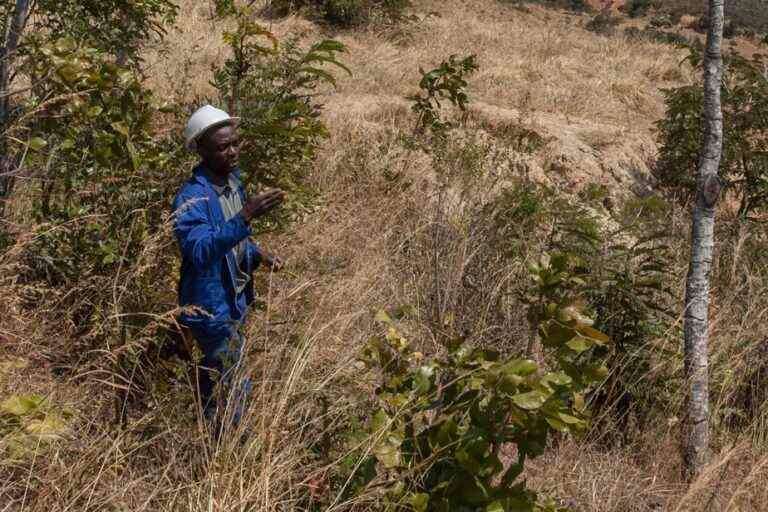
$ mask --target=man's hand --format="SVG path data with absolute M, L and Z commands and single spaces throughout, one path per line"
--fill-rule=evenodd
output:
M 241 211 L 242 215 L 247 222 L 256 217 L 264 215 L 282 203 L 284 198 L 284 194 L 282 190 L 274 189 L 260 194 L 255 194 L 249 197 Z
M 269 253 L 264 252 L 262 255 L 262 261 L 265 266 L 273 271 L 277 272 L 283 269 L 284 265 L 283 259 Z

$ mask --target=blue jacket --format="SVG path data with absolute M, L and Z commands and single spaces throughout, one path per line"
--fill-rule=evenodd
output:
M 245 317 L 247 307 L 255 298 L 252 279 L 241 294 L 237 294 L 235 283 L 236 262 L 232 249 L 243 239 L 247 239 L 243 270 L 250 275 L 260 263 L 260 250 L 249 238 L 250 228 L 242 216 L 238 214 L 226 222 L 218 198 L 201 165 L 193 170 L 193 176 L 183 184 L 174 201 L 175 221 L 175 233 L 182 256 L 181 273 L 178 290 L 179 306 L 197 306 L 207 311 L 209 315 L 183 313 L 179 318 L 179 322 L 189 327 L 197 340 L 203 346 L 227 341 Z M 240 182 L 240 172 L 237 168 L 233 173 L 238 182 L 238 191 L 245 204 L 245 195 Z

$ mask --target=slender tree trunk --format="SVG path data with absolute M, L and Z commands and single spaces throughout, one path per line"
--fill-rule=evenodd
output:
M 25 27 L 29 12 L 30 0 L 16 0 L 14 8 L 10 19 L 7 23 L 7 32 L 3 34 L 2 47 L 0 47 L 0 132 L 5 132 L 8 121 L 10 101 L 8 96 L 10 88 L 11 68 L 18 46 L 19 41 Z M 0 138 L 0 178 L 0 218 L 5 217 L 5 205 L 12 192 L 15 182 L 15 176 L 17 161 L 8 153 L 4 138 Z
M 30 4 L 30 0 L 16 0 L 12 16 L 8 24 L 8 32 L 4 35 L 3 46 L 0 50 L 0 125 L 4 128 L 7 121 L 8 109 L 8 95 L 10 83 L 11 67 L 17 48 L 27 20 Z
M 708 460 L 709 452 L 708 335 L 709 277 L 712 265 L 714 242 L 715 209 L 720 193 L 718 173 L 722 151 L 723 139 L 721 100 L 722 59 L 721 50 L 724 19 L 724 0 L 709 0 L 709 23 L 704 64 L 704 106 L 703 117 L 704 127 L 700 158 L 697 171 L 697 195 L 692 217 L 691 253 L 686 286 L 686 304 L 684 330 L 684 356 L 686 377 L 689 388 L 687 406 L 686 436 L 684 447 L 686 477 L 692 479 L 701 473 Z

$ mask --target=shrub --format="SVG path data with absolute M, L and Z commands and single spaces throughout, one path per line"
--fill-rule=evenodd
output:
M 467 84 L 465 77 L 475 72 L 478 68 L 474 54 L 460 60 L 456 55 L 452 55 L 438 67 L 428 72 L 423 71 L 420 67 L 421 79 L 419 85 L 421 92 L 408 97 L 413 102 L 412 111 L 418 115 L 415 131 L 422 132 L 429 130 L 438 133 L 444 132 L 453 126 L 450 121 L 442 119 L 440 110 L 442 106 L 441 99 L 446 100 L 464 112 L 469 99 L 465 91 Z
M 494 351 L 472 348 L 458 339 L 448 344 L 445 354 L 427 358 L 412 349 L 410 343 L 399 334 L 388 314 L 378 316 L 389 328 L 386 337 L 373 339 L 364 352 L 363 359 L 377 380 L 376 395 L 379 409 L 370 419 L 370 430 L 373 440 L 373 455 L 379 464 L 370 476 L 373 485 L 386 491 L 385 499 L 393 510 L 442 511 L 446 510 L 555 511 L 557 507 L 552 500 L 541 500 L 519 479 L 526 461 L 544 454 L 548 437 L 558 432 L 580 435 L 585 432 L 588 416 L 583 393 L 606 378 L 607 370 L 600 360 L 592 357 L 593 348 L 608 344 L 608 337 L 592 327 L 592 321 L 579 302 L 581 282 L 575 261 L 567 255 L 559 254 L 550 257 L 546 255 L 530 267 L 534 284 L 528 316 L 538 327 L 543 349 L 552 360 L 554 368 L 548 371 L 520 355 L 502 357 Z M 499 455 L 514 445 L 518 459 L 505 467 Z
M 661 13 L 653 17 L 652 17 L 648 25 L 655 28 L 669 28 L 673 25 L 671 17 L 667 14 Z
M 657 7 L 658 1 L 656 0 L 631 0 L 624 5 L 623 10 L 631 17 L 639 17 L 647 15 L 651 9 Z
M 768 203 L 768 85 L 763 74 L 766 58 L 756 55 L 751 61 L 736 55 L 729 55 L 727 59 L 722 86 L 722 97 L 724 128 L 724 148 L 720 171 L 720 176 L 724 189 L 736 195 L 740 201 L 739 214 L 745 216 Z M 658 123 L 661 146 L 658 163 L 656 167 L 661 186 L 683 200 L 690 200 L 695 192 L 695 170 L 697 166 L 702 129 L 700 119 L 702 109 L 703 93 L 699 86 L 691 85 L 665 91 L 667 111 L 666 117 Z M 699 69 L 702 63 L 699 52 L 692 49 L 691 60 Z
M 593 10 L 590 4 L 585 0 L 502 0 L 503 2 L 512 4 L 515 6 L 520 6 L 525 3 L 534 3 L 550 7 L 561 9 L 565 9 L 577 12 L 588 12 Z
M 135 0 L 128 2 L 121 0 L 38 0 L 34 13 L 38 16 L 36 24 L 47 32 L 52 39 L 59 39 L 65 37 L 73 38 L 87 46 L 103 50 L 115 56 L 123 63 L 129 60 L 140 61 L 139 50 L 150 42 L 153 36 L 165 36 L 166 27 L 172 25 L 178 12 L 178 6 L 171 0 Z
M 379 22 L 393 22 L 401 20 L 404 12 L 411 4 L 410 0 L 271 0 L 269 5 L 271 10 L 278 15 L 285 15 L 296 10 L 303 10 L 307 13 L 332 25 L 344 27 L 350 27 Z
M 336 57 L 347 50 L 342 44 L 332 40 L 320 41 L 304 51 L 295 39 L 280 44 L 270 32 L 252 20 L 247 11 L 236 13 L 237 25 L 236 31 L 224 33 L 224 39 L 232 51 L 232 57 L 214 71 L 213 83 L 219 92 L 221 103 L 227 105 L 230 111 L 241 117 L 240 129 L 243 135 L 241 150 L 241 163 L 246 187 L 280 187 L 290 192 L 291 202 L 281 212 L 281 220 L 287 220 L 306 206 L 310 193 L 302 185 L 304 175 L 327 131 L 320 117 L 322 106 L 315 101 L 316 90 L 324 85 L 335 86 L 335 77 L 322 67 L 327 64 L 349 71 Z
M 691 41 L 683 35 L 673 31 L 665 31 L 647 27 L 642 30 L 640 30 L 635 27 L 629 27 L 624 30 L 624 35 L 629 38 L 641 38 L 649 41 L 676 46 L 682 48 L 687 48 L 700 46 L 698 40 Z

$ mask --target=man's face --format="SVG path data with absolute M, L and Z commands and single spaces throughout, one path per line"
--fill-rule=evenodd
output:
M 227 175 L 238 166 L 239 162 L 240 144 L 240 140 L 237 128 L 231 125 L 225 125 L 211 129 L 200 138 L 198 145 L 198 153 L 202 158 L 205 165 L 213 172 L 220 175 Z

